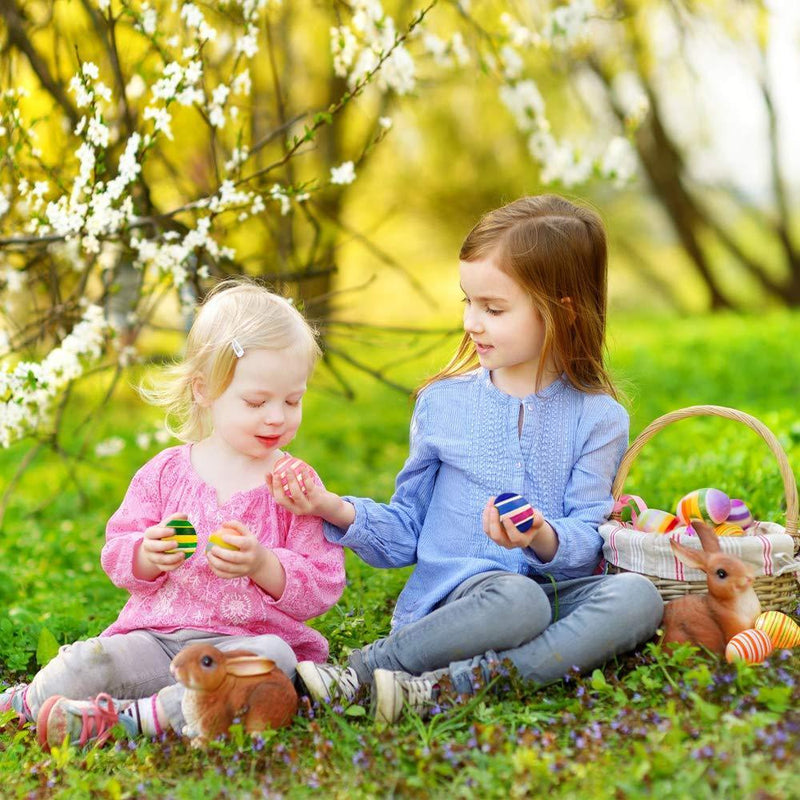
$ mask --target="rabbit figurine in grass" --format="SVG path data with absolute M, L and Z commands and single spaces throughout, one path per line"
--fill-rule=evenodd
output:
M 298 708 L 298 697 L 292 682 L 271 660 L 242 650 L 224 652 L 208 644 L 193 644 L 181 650 L 171 662 L 170 672 L 186 689 L 182 702 L 182 709 L 186 723 L 184 733 L 192 738 L 192 746 L 199 747 L 227 732 L 234 720 L 238 719 L 249 734 L 289 725 Z
M 691 549 L 670 540 L 670 545 L 676 557 L 686 565 L 706 572 L 708 594 L 687 594 L 666 604 L 664 614 L 662 644 L 689 643 L 702 646 L 719 655 L 724 655 L 726 645 L 733 636 L 752 627 L 761 612 L 760 602 L 754 588 L 753 569 L 737 557 L 723 552 L 713 527 L 701 520 L 692 519 L 691 523 L 701 543 L 702 550 Z

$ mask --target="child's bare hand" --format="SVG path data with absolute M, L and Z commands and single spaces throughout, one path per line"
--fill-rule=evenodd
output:
M 318 515 L 323 506 L 327 492 L 324 488 L 315 482 L 313 473 L 310 467 L 302 461 L 287 454 L 277 462 L 272 472 L 266 475 L 267 486 L 277 503 L 297 515 Z
M 227 579 L 252 576 L 263 564 L 266 550 L 258 541 L 254 534 L 243 523 L 236 521 L 227 521 L 218 529 L 214 533 L 223 541 L 238 549 L 227 549 L 216 544 L 206 553 L 210 569 L 220 578 Z
M 143 540 L 138 552 L 139 564 L 149 570 L 157 570 L 161 572 L 170 572 L 182 566 L 185 560 L 185 554 L 176 550 L 175 529 L 167 526 L 168 521 L 185 518 L 178 514 L 172 514 L 157 525 L 151 526 L 144 531 Z
M 501 520 L 500 515 L 494 504 L 494 497 L 488 501 L 484 509 L 482 517 L 484 532 L 497 544 L 507 549 L 520 548 L 525 548 L 529 547 L 546 522 L 540 512 L 534 509 L 533 523 L 530 529 L 523 533 L 519 531 L 510 519 Z

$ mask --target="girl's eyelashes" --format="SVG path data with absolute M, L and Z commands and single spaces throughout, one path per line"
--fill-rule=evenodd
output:
M 484 310 L 490 315 L 495 316 L 502 314 L 502 309 L 498 309 L 487 305 Z M 463 296 L 461 302 L 466 305 L 470 305 L 471 302 L 468 297 Z
M 250 408 L 259 408 L 264 406 L 265 402 L 264 400 L 254 402 L 243 398 L 246 405 Z M 296 400 L 285 400 L 286 405 L 293 407 L 299 406 L 301 403 L 301 399 Z

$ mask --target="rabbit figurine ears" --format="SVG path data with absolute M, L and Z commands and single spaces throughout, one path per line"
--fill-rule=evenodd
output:
M 253 655 L 242 655 L 228 658 L 225 663 L 227 673 L 239 677 L 246 677 L 270 674 L 276 667 L 275 662 L 267 658 Z
M 691 524 L 701 543 L 702 550 L 691 549 L 671 540 L 669 544 L 676 558 L 688 566 L 706 572 L 708 571 L 708 555 L 721 552 L 718 536 L 710 525 L 699 519 L 692 519 Z

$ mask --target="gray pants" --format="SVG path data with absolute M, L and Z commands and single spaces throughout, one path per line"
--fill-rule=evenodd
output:
M 208 643 L 224 651 L 244 649 L 272 660 L 293 680 L 297 661 L 294 653 L 287 643 L 276 635 L 248 636 L 213 635 L 206 631 L 182 630 L 166 634 L 145 630 L 137 630 L 122 634 L 92 638 L 61 647 L 58 654 L 34 677 L 27 691 L 26 700 L 35 718 L 41 705 L 48 697 L 57 694 L 73 699 L 87 699 L 104 691 L 116 699 L 137 699 L 157 694 L 172 729 L 180 734 L 185 724 L 181 708 L 181 702 L 185 689 L 176 683 L 169 672 L 170 662 L 178 652 L 189 644 Z
M 612 576 L 593 576 L 554 583 L 541 583 L 519 574 L 494 571 L 474 576 L 459 586 L 430 613 L 393 634 L 351 654 L 350 661 L 362 681 L 369 681 L 375 668 L 400 670 L 417 675 L 425 672 L 447 670 L 457 692 L 473 693 L 472 673 L 477 667 L 488 681 L 493 661 L 509 659 L 524 679 L 540 686 L 562 679 L 574 666 L 583 674 L 619 654 L 630 650 L 653 635 L 663 616 L 663 601 L 651 580 L 631 572 Z

